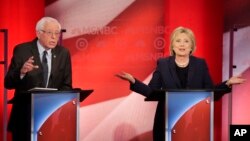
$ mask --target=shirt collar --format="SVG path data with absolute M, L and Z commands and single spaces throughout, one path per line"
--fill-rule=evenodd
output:
M 37 41 L 37 43 L 39 54 L 43 54 L 43 53 L 45 50 L 45 48 L 41 45 L 39 41 Z M 46 50 L 49 56 L 51 53 L 51 49 L 47 50 Z

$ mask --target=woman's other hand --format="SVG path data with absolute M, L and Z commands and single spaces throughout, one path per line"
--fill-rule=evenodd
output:
M 116 76 L 124 80 L 126 80 L 133 84 L 135 83 L 135 78 L 130 74 L 125 72 L 121 72 L 115 75 Z

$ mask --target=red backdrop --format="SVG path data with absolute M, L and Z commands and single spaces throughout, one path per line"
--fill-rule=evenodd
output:
M 165 15 L 165 26 L 167 27 L 168 31 L 165 36 L 167 41 L 169 37 L 169 31 L 173 30 L 176 26 L 185 26 L 191 28 L 195 32 L 197 39 L 197 51 L 195 55 L 205 58 L 207 60 L 213 80 L 217 83 L 221 81 L 222 55 L 222 42 L 223 20 L 223 1 L 212 0 L 197 0 L 190 2 L 191 1 L 175 0 L 166 0 L 165 5 L 166 12 Z M 10 60 L 12 53 L 13 48 L 16 44 L 33 39 L 35 34 L 34 30 L 36 21 L 42 16 L 44 15 L 44 0 L 35 1 L 29 0 L 24 1 L 8 0 L 1 0 L 0 17 L 1 21 L 0 24 L 0 28 L 7 28 L 9 31 L 9 53 L 8 55 Z M 221 141 L 221 134 L 221 102 L 217 101 L 215 104 L 215 140 Z M 0 81 L 4 82 L 3 81 L 3 68 L 1 65 L 0 76 Z M 76 85 L 79 81 L 83 80 L 79 77 L 77 77 L 73 80 Z M 1 101 L 0 118 L 2 118 L 2 95 L 0 101 Z M 0 92 L 3 92 L 3 83 L 0 83 Z M 0 49 L 3 53 L 2 40 L 2 34 L 1 37 L 1 47 Z M 1 127 L 0 128 L 1 132 L 0 134 L 2 137 L 2 123 L 0 123 Z M 95 101 L 99 101 L 93 97 L 89 100 Z M 9 91 L 9 97 L 11 97 L 12 91 Z M 166 48 L 166 54 L 168 54 L 168 48 Z M 0 57 L 3 58 L 3 54 L 0 54 Z M 93 66 L 94 68 L 99 69 L 97 66 Z M 144 74 L 145 72 L 141 69 Z

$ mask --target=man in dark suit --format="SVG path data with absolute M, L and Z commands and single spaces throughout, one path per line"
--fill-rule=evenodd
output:
M 28 90 L 35 87 L 41 87 L 56 88 L 59 90 L 72 90 L 72 74 L 71 59 L 70 54 L 68 49 L 58 45 L 59 38 L 61 33 L 61 26 L 59 22 L 55 19 L 50 17 L 44 17 L 38 21 L 36 27 L 36 33 L 37 37 L 33 41 L 20 44 L 15 47 L 13 52 L 13 56 L 7 73 L 5 77 L 4 84 L 5 88 L 10 89 L 15 89 L 14 97 L 7 103 L 13 104 L 9 122 L 8 125 L 8 131 L 12 132 L 13 141 L 30 141 L 31 132 L 30 128 L 31 124 L 30 109 L 30 95 L 26 94 Z

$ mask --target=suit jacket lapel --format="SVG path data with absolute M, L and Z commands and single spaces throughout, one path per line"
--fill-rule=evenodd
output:
M 42 65 L 41 61 L 40 56 L 37 45 L 37 39 L 35 39 L 34 41 L 33 39 L 32 46 L 31 50 L 34 57 L 34 61 L 35 63 L 34 64 L 39 66 L 40 69 L 42 69 Z
M 189 88 L 189 87 L 192 82 L 193 78 L 195 75 L 195 61 L 193 57 L 191 55 L 190 57 L 189 64 L 188 73 L 187 88 Z
M 56 48 L 57 48 L 56 46 L 53 50 L 52 48 L 51 54 L 52 52 L 51 57 L 51 62 L 52 60 L 51 65 L 51 74 L 50 75 L 48 87 L 53 87 L 53 83 L 54 77 L 53 77 L 55 74 L 55 70 L 56 72 L 58 61 L 57 52 Z
M 42 74 L 40 75 L 34 75 L 36 76 L 32 79 L 36 79 L 37 83 L 38 84 L 31 84 L 37 86 L 42 86 L 43 82 L 41 81 L 43 81 L 42 70 L 42 65 L 41 61 L 40 56 L 37 45 L 37 38 L 33 40 L 30 47 L 30 52 L 31 50 L 32 55 L 34 58 L 34 65 L 38 65 L 39 67 L 39 68 L 34 70 L 31 72 L 29 73 L 33 74 L 31 73 L 38 74 Z M 26 57 L 30 57 L 32 56 L 28 56 Z

